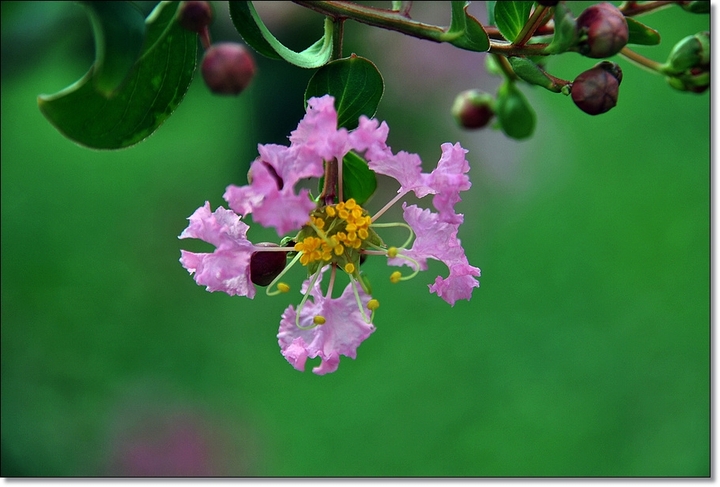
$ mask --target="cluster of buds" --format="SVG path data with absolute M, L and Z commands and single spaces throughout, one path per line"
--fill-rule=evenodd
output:
M 178 10 L 178 22 L 186 29 L 197 33 L 205 50 L 201 66 L 201 73 L 206 84 L 214 94 L 237 95 L 247 88 L 254 76 L 256 69 L 253 57 L 246 47 L 240 44 L 230 42 L 211 44 L 209 26 L 213 19 L 213 11 L 209 2 L 201 1 L 185 1 Z

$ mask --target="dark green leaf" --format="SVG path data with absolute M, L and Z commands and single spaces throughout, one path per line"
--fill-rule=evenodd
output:
M 440 40 L 464 49 L 480 52 L 486 52 L 489 48 L 489 39 L 487 34 L 481 24 L 466 11 L 470 2 L 462 1 L 453 1 L 451 4 L 451 24 L 448 30 L 440 36 Z
M 257 13 L 251 1 L 230 1 L 230 14 L 234 25 L 247 44 L 261 54 L 274 59 L 283 59 L 292 64 L 302 68 L 316 68 L 324 65 L 331 59 L 332 49 L 333 23 L 330 18 L 325 18 L 324 29 L 324 35 L 317 41 L 302 52 L 295 52 L 283 45 L 267 28 Z
M 144 17 L 140 12 L 131 2 L 117 1 L 110 1 L 104 2 L 94 1 L 82 3 L 88 13 L 93 30 L 95 40 L 96 58 L 93 68 L 94 74 L 93 82 L 97 90 L 108 96 L 119 87 L 126 78 L 141 53 L 145 34 L 145 24 Z
M 345 201 L 353 197 L 359 205 L 363 205 L 372 195 L 375 191 L 377 187 L 376 173 L 369 169 L 368 164 L 362 157 L 351 151 L 343 158 L 343 197 Z
M 649 45 L 656 45 L 660 43 L 660 34 L 655 30 L 630 17 L 625 17 L 628 26 L 629 34 L 628 44 Z
M 544 51 L 550 54 L 558 54 L 566 51 L 576 43 L 577 37 L 577 29 L 575 19 L 571 12 L 562 1 L 555 6 L 554 15 L 554 23 L 555 29 L 552 41 Z
M 546 89 L 558 93 L 561 91 L 561 87 L 544 72 L 539 66 L 529 59 L 523 57 L 513 56 L 508 58 L 514 72 L 522 79 L 532 84 L 541 86 Z
M 174 20 L 179 2 L 160 3 L 146 20 L 146 35 L 141 57 L 131 71 L 126 82 L 109 98 L 95 88 L 95 72 L 92 68 L 80 81 L 53 95 L 42 95 L 38 97 L 38 104 L 45 117 L 64 135 L 79 144 L 96 149 L 117 149 L 130 146 L 149 136 L 168 118 L 183 98 L 189 86 L 195 69 L 197 49 L 197 34 L 184 29 Z
M 305 104 L 310 97 L 318 97 L 329 94 L 335 98 L 335 105 L 338 115 L 338 127 L 344 127 L 350 130 L 358 126 L 359 115 L 374 116 L 384 90 L 383 78 L 376 67 L 371 61 L 353 54 L 349 57 L 331 62 L 319 69 L 309 81 L 305 94 Z
M 533 1 L 503 1 L 495 3 L 494 14 L 497 27 L 502 35 L 511 42 L 515 40 L 530 16 L 532 9 Z
M 503 131 L 510 137 L 516 139 L 523 139 L 531 136 L 534 131 L 536 119 L 535 111 L 520 90 L 512 82 L 505 82 L 500 86 L 496 101 L 496 115 Z

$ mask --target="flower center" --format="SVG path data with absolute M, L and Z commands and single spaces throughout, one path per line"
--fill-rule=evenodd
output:
M 336 264 L 349 274 L 355 274 L 359 268 L 361 251 L 371 246 L 378 247 L 384 244 L 375 231 L 370 228 L 371 216 L 352 198 L 344 202 L 315 209 L 310 215 L 309 221 L 299 232 L 295 246 L 295 250 L 302 253 L 300 260 L 301 264 L 307 266 L 310 273 L 314 273 L 321 264 L 332 263 Z

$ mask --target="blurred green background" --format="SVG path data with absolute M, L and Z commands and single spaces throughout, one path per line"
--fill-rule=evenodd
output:
M 243 184 L 258 143 L 282 143 L 303 114 L 302 92 L 312 72 L 257 57 L 259 71 L 249 90 L 236 98 L 212 97 L 198 76 L 175 114 L 150 139 L 122 152 L 96 152 L 65 140 L 39 113 L 36 95 L 56 92 L 82 76 L 94 58 L 91 30 L 82 8 L 68 3 L 2 3 L 2 476 L 173 475 L 330 476 L 708 476 L 710 472 L 710 245 L 710 96 L 673 92 L 662 79 L 619 59 L 624 72 L 618 107 L 603 116 L 588 117 L 561 95 L 522 86 L 539 115 L 536 135 L 526 142 L 510 141 L 497 131 L 465 132 L 455 126 L 448 111 L 457 92 L 474 87 L 494 93 L 500 80 L 484 73 L 484 56 L 348 22 L 346 51 L 373 59 L 385 77 L 387 90 L 376 117 L 388 121 L 392 149 L 420 153 L 427 172 L 438 162 L 440 143 L 460 141 L 469 152 L 473 185 L 458 206 L 467 221 L 459 233 L 471 263 L 482 268 L 481 287 L 453 308 L 426 290 L 442 264 L 406 284 L 390 286 L 384 264 L 370 259 L 366 265 L 381 307 L 376 318 L 377 331 L 359 347 L 357 360 L 343 358 L 337 372 L 323 377 L 297 372 L 281 357 L 276 337 L 280 314 L 299 294 L 270 298 L 261 293 L 253 300 L 204 291 L 178 263 L 179 249 L 208 249 L 199 242 L 177 240 L 190 214 L 207 200 L 216 208 L 227 184 Z M 307 46 L 320 34 L 322 18 L 297 6 L 279 2 L 258 7 L 275 33 L 290 45 Z M 681 37 L 709 28 L 709 16 L 691 15 L 675 7 L 639 19 L 661 31 L 662 44 L 637 50 L 661 62 Z M 570 79 L 596 62 L 568 53 L 549 63 L 551 73 Z M 448 25 L 450 8 L 440 3 L 415 2 L 415 19 Z M 227 4 L 217 2 L 213 40 L 239 40 L 227 18 Z M 397 187 L 382 180 L 381 190 L 367 206 L 377 210 Z M 249 236 L 256 241 L 273 239 L 273 233 L 254 226 Z M 484 19 L 484 6 L 478 1 L 470 11 Z

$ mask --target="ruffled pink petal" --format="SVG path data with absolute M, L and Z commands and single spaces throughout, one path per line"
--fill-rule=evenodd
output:
M 434 192 L 433 204 L 440 214 L 440 220 L 452 223 L 462 223 L 461 215 L 454 212 L 455 204 L 461 200 L 459 193 L 467 190 L 472 186 L 466 173 L 471 169 L 465 155 L 468 151 L 462 148 L 458 142 L 454 145 L 445 142 L 441 147 L 442 155 L 437 167 L 428 175 L 424 175 L 424 182 Z
M 356 348 L 376 329 L 373 325 L 364 321 L 350 283 L 339 298 L 328 298 L 322 295 L 319 279 L 310 293 L 310 297 L 300 311 L 299 324 L 305 327 L 312 326 L 314 317 L 321 314 L 326 320 L 324 324 L 305 330 L 298 328 L 295 324 L 297 310 L 290 305 L 283 313 L 278 334 L 278 340 L 283 356 L 298 370 L 304 370 L 305 359 L 320 356 L 322 360 L 321 364 L 313 369 L 314 373 L 321 375 L 335 371 L 339 364 L 340 354 L 356 359 Z M 359 295 L 367 317 L 371 316 L 367 304 L 371 298 L 358 287 Z M 307 290 L 308 280 L 303 287 Z
M 219 207 L 213 214 L 207 201 L 204 206 L 199 208 L 188 218 L 190 224 L 178 238 L 197 238 L 217 246 L 213 253 L 195 253 L 182 250 L 180 261 L 199 285 L 205 285 L 208 292 L 223 291 L 230 295 L 240 295 L 254 298 L 255 288 L 250 279 L 250 258 L 254 250 L 254 245 L 245 238 L 248 227 L 234 212 Z
M 453 306 L 458 299 L 463 299 L 470 300 L 473 288 L 479 287 L 479 282 L 472 276 L 481 276 L 480 268 L 471 266 L 466 262 L 450 265 L 450 275 L 444 279 L 437 275 L 435 283 L 429 286 L 430 291 L 436 294 Z
M 334 98 L 328 94 L 321 97 L 314 97 L 309 99 L 306 114 L 299 123 L 297 129 L 292 132 L 289 138 L 291 142 L 291 149 L 297 152 L 299 157 L 309 160 L 331 160 L 336 158 L 339 162 L 350 149 L 347 130 L 343 128 L 337 129 L 337 113 L 334 106 Z
M 386 144 L 389 128 L 385 122 L 380 123 L 375 119 L 369 119 L 364 115 L 360 116 L 358 128 L 351 132 L 349 136 L 349 140 L 352 148 L 357 151 L 362 153 L 364 150 L 366 160 L 379 161 L 392 157 L 392 153 L 390 148 Z
M 471 276 L 480 276 L 480 269 L 469 265 L 463 248 L 460 241 L 457 237 L 459 223 L 450 223 L 442 221 L 440 215 L 427 209 L 422 209 L 414 205 L 403 203 L 404 219 L 413 230 L 416 236 L 413 245 L 410 249 L 400 251 L 401 255 L 409 257 L 418 262 L 421 270 L 427 269 L 427 259 L 431 258 L 445 263 L 450 271 L 450 275 L 445 279 L 438 276 L 435 282 L 430 288 L 431 292 L 435 292 L 453 306 L 457 299 L 469 299 L 473 288 L 479 286 L 478 281 Z M 388 264 L 396 266 L 403 265 L 413 266 L 411 262 L 400 257 L 388 258 Z

